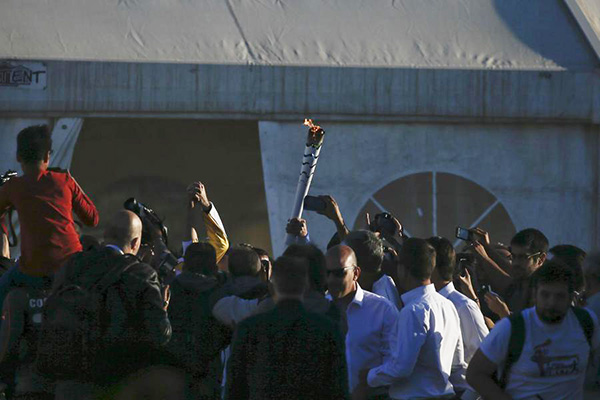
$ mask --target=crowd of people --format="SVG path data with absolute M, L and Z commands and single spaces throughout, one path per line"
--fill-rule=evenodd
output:
M 21 253 L 19 260 L 10 260 L 9 231 L 2 223 L 0 295 L 2 318 L 0 329 L 0 379 L 5 398 L 14 399 L 334 399 L 372 400 L 395 399 L 569 399 L 600 398 L 600 362 L 597 351 L 600 341 L 600 253 L 587 254 L 573 245 L 561 244 L 550 248 L 547 236 L 533 227 L 516 233 L 508 246 L 492 241 L 490 233 L 471 227 L 459 253 L 446 237 L 416 238 L 405 236 L 401 222 L 388 212 L 376 215 L 362 230 L 350 231 L 333 196 L 321 196 L 323 216 L 331 220 L 334 234 L 328 244 L 312 243 L 305 219 L 291 219 L 285 228 L 289 238 L 284 253 L 276 258 L 251 244 L 231 245 L 224 225 L 202 182 L 188 185 L 185 242 L 169 244 L 161 221 L 148 207 L 134 201 L 107 218 L 103 239 L 81 234 L 80 225 L 96 226 L 100 218 L 92 201 L 68 172 L 49 168 L 53 143 L 48 126 L 31 126 L 17 136 L 17 159 L 24 172 L 0 186 L 0 218 L 13 208 L 19 216 Z M 202 224 L 208 236 L 202 240 L 197 233 Z

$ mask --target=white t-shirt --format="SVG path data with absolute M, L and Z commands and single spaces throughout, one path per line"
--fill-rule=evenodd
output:
M 522 353 L 518 361 L 511 367 L 506 392 L 516 400 L 583 400 L 583 386 L 590 349 L 583 330 L 574 313 L 570 309 L 564 320 L 556 325 L 542 323 L 533 307 L 522 311 L 525 324 L 525 341 Z M 508 318 L 503 318 L 492 330 L 482 343 L 480 348 L 484 355 L 503 370 L 506 358 L 511 330 L 511 324 Z M 594 323 L 593 345 L 596 350 L 600 343 L 600 332 L 596 315 L 590 313 Z

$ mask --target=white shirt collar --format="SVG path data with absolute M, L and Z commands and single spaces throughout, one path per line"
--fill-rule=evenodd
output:
M 406 305 L 427 294 L 431 294 L 436 292 L 433 283 L 428 285 L 424 285 L 413 289 L 403 294 L 401 297 L 403 304 Z
M 455 291 L 455 286 L 454 288 L 453 282 L 448 283 L 448 284 L 438 291 L 438 293 L 447 298 L 451 293 Z
M 351 303 L 350 304 L 354 303 L 361 307 L 362 307 L 363 303 L 364 296 L 364 292 L 363 290 L 358 283 L 357 281 L 356 284 L 357 289 L 354 297 Z

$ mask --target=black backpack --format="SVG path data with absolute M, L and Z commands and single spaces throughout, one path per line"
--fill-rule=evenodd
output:
M 508 381 L 508 375 L 513 365 L 517 362 L 520 357 L 524 347 L 525 337 L 525 324 L 523 316 L 521 312 L 512 314 L 509 318 L 511 325 L 511 332 L 509 340 L 508 350 L 505 365 L 498 383 L 502 389 L 506 388 Z M 594 322 L 586 309 L 575 307 L 571 307 L 583 331 L 590 348 L 593 349 L 592 344 L 592 339 L 594 331 Z
M 168 351 L 177 361 L 180 366 L 197 378 L 207 375 L 209 363 L 219 356 L 220 352 L 231 342 L 231 330 L 213 318 L 210 298 L 216 287 L 203 291 L 186 289 L 176 278 L 170 285 L 171 295 L 169 310 L 169 317 L 172 328 L 172 335 L 167 347 Z
M 67 380 L 72 379 L 87 380 L 91 379 L 92 363 L 103 347 L 103 338 L 110 322 L 110 314 L 106 307 L 106 292 L 108 288 L 118 281 L 123 273 L 130 267 L 140 262 L 133 256 L 116 257 L 104 252 L 99 260 L 94 259 L 94 265 L 88 265 L 92 268 L 97 267 L 99 262 L 105 265 L 114 264 L 100 280 L 87 286 L 68 283 L 58 288 L 50 294 L 45 303 L 43 311 L 43 319 L 37 353 L 36 365 L 38 372 L 49 378 L 57 380 Z M 81 268 L 86 268 L 85 262 L 90 260 L 87 256 L 80 253 L 72 261 Z

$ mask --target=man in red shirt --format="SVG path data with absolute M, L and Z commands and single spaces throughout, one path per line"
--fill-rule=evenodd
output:
M 14 282 L 27 281 L 27 277 L 41 277 L 53 275 L 71 255 L 82 250 L 78 235 L 75 228 L 73 217 L 73 211 L 85 225 L 94 226 L 98 224 L 98 213 L 95 206 L 67 171 L 48 169 L 52 145 L 51 132 L 46 125 L 26 127 L 19 133 L 17 139 L 17 159 L 25 175 L 13 178 L 0 188 L 0 220 L 10 207 L 14 207 L 18 213 L 21 230 L 21 256 L 18 262 L 18 269 L 9 272 L 0 279 L 0 305 L 4 297 L 5 293 Z

